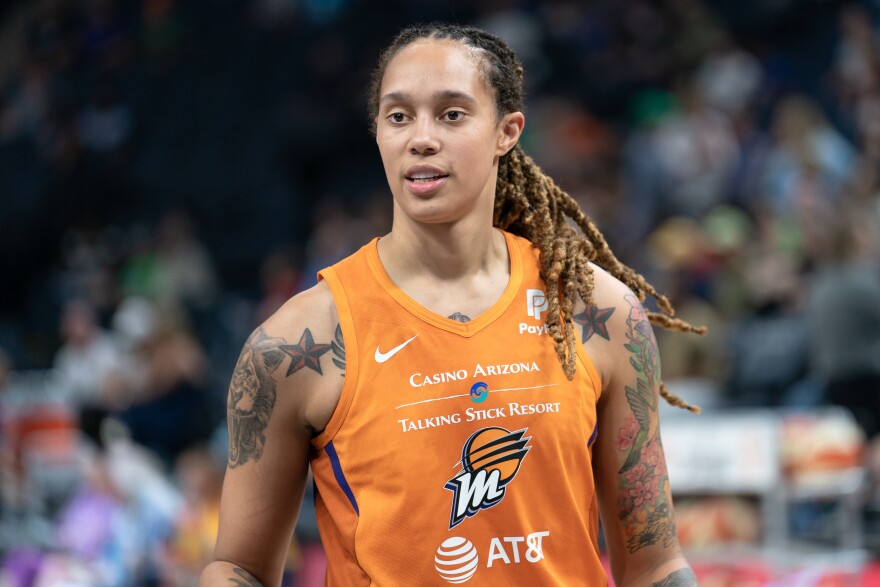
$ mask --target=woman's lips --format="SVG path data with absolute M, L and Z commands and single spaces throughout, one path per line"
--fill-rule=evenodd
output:
M 449 176 L 441 176 L 428 180 L 414 180 L 406 177 L 406 184 L 411 192 L 417 195 L 427 195 L 439 190 L 446 182 Z

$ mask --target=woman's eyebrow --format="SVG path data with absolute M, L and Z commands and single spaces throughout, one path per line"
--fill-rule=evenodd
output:
M 432 97 L 435 100 L 458 100 L 476 104 L 476 99 L 468 93 L 455 90 L 442 90 L 434 93 Z M 390 102 L 394 103 L 405 102 L 411 102 L 413 98 L 412 94 L 405 92 L 392 92 L 381 96 L 380 103 Z

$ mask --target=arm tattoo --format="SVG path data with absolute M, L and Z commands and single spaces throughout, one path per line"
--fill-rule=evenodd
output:
M 685 568 L 675 571 L 660 581 L 652 583 L 651 587 L 697 587 L 697 583 L 695 575 L 690 569 Z
M 346 362 L 346 358 L 344 341 L 340 323 L 336 328 L 334 340 L 331 344 L 331 348 L 334 355 L 333 362 L 342 372 L 342 376 L 345 376 Z
M 455 321 L 464 323 L 472 320 L 467 316 L 459 312 L 455 312 L 455 313 L 449 316 L 448 318 Z
M 241 578 L 229 578 L 230 584 L 239 587 L 263 587 L 259 581 L 249 573 L 240 567 L 234 567 L 233 572 Z
M 660 543 L 667 548 L 674 543 L 676 531 L 673 515 L 666 494 L 668 480 L 662 446 L 657 424 L 657 413 L 660 378 L 660 367 L 657 345 L 648 319 L 639 301 L 631 294 L 625 297 L 631 308 L 626 323 L 628 327 L 626 349 L 631 353 L 630 362 L 636 373 L 636 380 L 633 385 L 625 386 L 625 394 L 632 414 L 619 431 L 618 449 L 627 456 L 619 471 L 620 477 L 619 509 L 629 552 L 634 552 L 644 547 Z
M 595 334 L 607 340 L 611 340 L 606 323 L 610 317 L 614 313 L 615 307 L 603 308 L 599 308 L 596 306 L 589 306 L 581 313 L 573 316 L 574 321 L 583 326 L 582 337 L 582 343 L 586 343 Z
M 288 376 L 306 367 L 313 370 L 322 375 L 323 375 L 319 359 L 322 355 L 331 350 L 331 344 L 316 344 L 310 330 L 306 327 L 297 345 L 283 344 L 278 347 L 292 359 L 286 374 Z
M 288 355 L 292 359 L 286 374 L 288 376 L 307 366 L 321 374 L 319 359 L 321 355 L 330 350 L 330 344 L 315 344 L 310 330 L 306 328 L 297 345 L 289 345 L 284 338 L 268 336 L 260 327 L 248 339 L 237 362 L 230 385 L 227 403 L 227 420 L 229 435 L 229 448 L 228 467 L 234 468 L 252 459 L 255 463 L 260 459 L 265 441 L 265 431 L 274 408 L 276 399 L 276 383 L 272 375 Z
M 227 415 L 229 435 L 229 451 L 228 464 L 231 469 L 252 459 L 256 461 L 260 458 L 265 440 L 264 432 L 274 407 L 276 395 L 276 383 L 271 375 L 281 363 L 284 355 L 278 348 L 283 339 L 270 337 L 261 329 L 257 329 L 251 336 L 246 343 L 236 365 L 230 386 L 227 405 Z

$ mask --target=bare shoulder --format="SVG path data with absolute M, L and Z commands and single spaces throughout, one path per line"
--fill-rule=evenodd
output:
M 300 437 L 313 436 L 321 431 L 335 408 L 342 386 L 345 360 L 344 347 L 334 303 L 328 287 L 322 282 L 292 298 L 262 324 L 254 330 L 244 345 L 233 374 L 227 400 L 227 416 L 230 435 L 229 466 L 234 467 L 252 460 L 256 462 L 261 458 L 267 437 L 276 432 L 288 431 Z
M 289 334 L 293 331 L 307 327 L 314 333 L 327 329 L 332 333 L 338 321 L 338 317 L 332 295 L 328 286 L 323 280 L 319 283 L 291 298 L 261 325 L 262 329 L 277 334 Z
M 602 301 L 609 304 L 613 302 L 621 303 L 624 302 L 627 295 L 635 296 L 632 290 L 606 270 L 592 263 L 590 263 L 594 276 L 594 292 L 597 302 Z
M 603 387 L 607 387 L 621 364 L 621 359 L 628 365 L 625 346 L 634 327 L 633 320 L 644 320 L 645 327 L 650 329 L 641 304 L 635 293 L 618 279 L 597 265 L 591 264 L 594 282 L 592 304 L 587 304 L 578 298 L 575 305 L 573 317 L 576 331 L 603 380 Z

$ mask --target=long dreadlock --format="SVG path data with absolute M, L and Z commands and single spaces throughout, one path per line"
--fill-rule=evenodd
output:
M 701 334 L 706 331 L 674 317 L 674 311 L 667 297 L 661 294 L 641 275 L 617 259 L 602 234 L 570 195 L 558 187 L 518 145 L 499 159 L 493 225 L 525 238 L 539 249 L 540 275 L 549 292 L 559 292 L 559 295 L 548 295 L 547 328 L 555 343 L 556 351 L 567 377 L 571 380 L 575 371 L 575 334 L 572 319 L 576 294 L 588 305 L 593 303 L 594 277 L 590 262 L 600 266 L 626 285 L 644 302 L 647 296 L 653 297 L 661 311 L 646 313 L 652 323 L 668 329 Z M 511 48 L 498 37 L 478 28 L 441 23 L 408 27 L 401 31 L 381 55 L 370 84 L 369 113 L 375 135 L 382 79 L 391 59 L 404 48 L 417 40 L 432 39 L 457 41 L 475 50 L 480 58 L 481 72 L 495 95 L 497 117 L 523 110 L 523 69 Z M 693 411 L 699 410 L 669 392 L 661 382 L 660 393 L 670 404 Z M 576 231 L 566 219 L 573 221 L 583 232 Z

